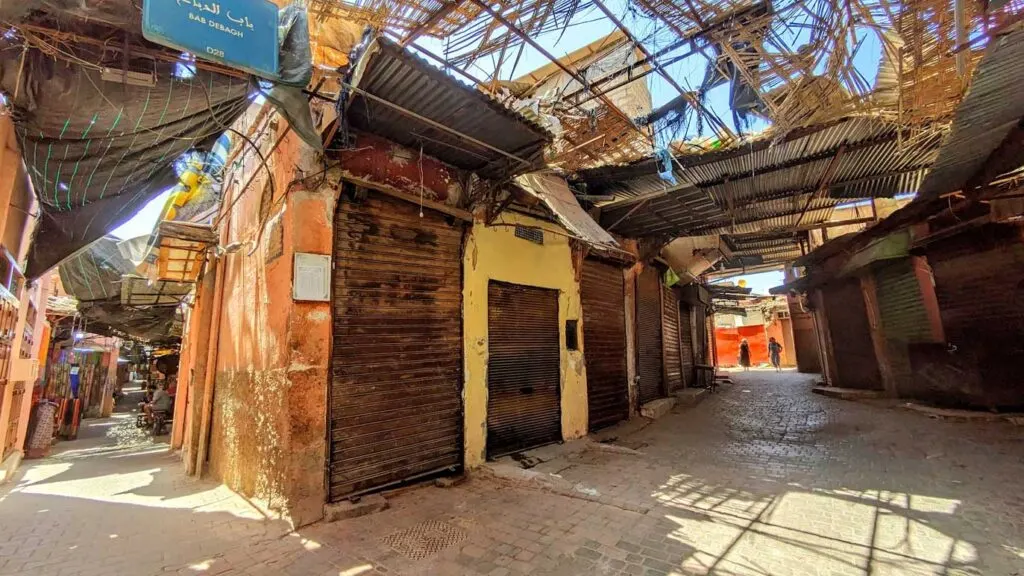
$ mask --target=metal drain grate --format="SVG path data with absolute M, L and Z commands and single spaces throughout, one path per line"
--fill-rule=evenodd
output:
M 429 520 L 410 528 L 393 533 L 383 538 L 383 542 L 396 551 L 409 558 L 415 560 L 424 559 L 466 539 L 466 533 L 462 530 L 445 522 Z

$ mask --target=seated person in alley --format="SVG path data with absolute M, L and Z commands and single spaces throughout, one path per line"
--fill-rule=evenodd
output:
M 150 402 L 143 404 L 143 409 L 147 422 L 152 422 L 154 412 L 157 411 L 169 412 L 171 405 L 171 398 L 164 388 L 162 384 L 159 386 L 150 386 L 152 393 L 152 399 Z

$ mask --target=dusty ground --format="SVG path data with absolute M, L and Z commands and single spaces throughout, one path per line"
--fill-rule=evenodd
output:
M 177 458 L 149 440 L 119 442 L 126 421 L 86 421 L 110 430 L 98 438 L 63 445 L 65 452 L 24 466 L 18 479 L 0 492 L 0 574 L 325 574 L 351 576 L 362 574 L 719 574 L 728 575 L 939 574 L 1024 575 L 1024 429 L 1004 423 L 951 422 L 883 405 L 845 402 L 810 394 L 810 378 L 790 372 L 751 371 L 695 408 L 680 410 L 648 426 L 613 431 L 614 444 L 636 452 L 591 448 L 564 454 L 533 467 L 554 489 L 478 475 L 453 488 L 422 487 L 391 495 L 389 510 L 358 519 L 309 527 L 294 533 L 221 486 L 183 478 Z

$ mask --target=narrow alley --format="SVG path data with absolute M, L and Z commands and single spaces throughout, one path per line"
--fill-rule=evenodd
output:
M 646 426 L 636 421 L 603 433 L 604 445 L 589 439 L 534 453 L 555 455 L 516 478 L 507 459 L 492 463 L 453 487 L 416 486 L 387 493 L 388 509 L 364 517 L 312 525 L 293 533 L 223 486 L 185 478 L 167 453 L 148 443 L 64 452 L 23 467 L 0 500 L 0 574 L 163 574 L 461 574 L 474 575 L 553 574 L 719 574 L 723 575 L 954 574 L 1017 576 L 1024 570 L 1024 497 L 1015 487 L 1024 473 L 1024 431 L 1008 422 L 958 421 L 928 417 L 891 404 L 850 402 L 811 394 L 812 377 L 793 372 L 732 373 L 733 380 L 694 408 L 680 408 Z

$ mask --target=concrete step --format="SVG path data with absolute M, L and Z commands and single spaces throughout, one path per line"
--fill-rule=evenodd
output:
M 833 387 L 817 386 L 812 388 L 812 392 L 829 397 L 846 400 L 878 399 L 884 397 L 884 392 L 879 390 L 872 390 L 856 389 Z
M 667 398 L 662 398 L 651 401 L 642 405 L 640 411 L 643 417 L 651 419 L 657 419 L 669 413 L 678 401 L 674 396 Z
M 683 390 L 676 392 L 675 397 L 677 398 L 679 407 L 690 407 L 695 406 L 704 400 L 708 395 L 707 389 L 703 388 L 688 388 Z

